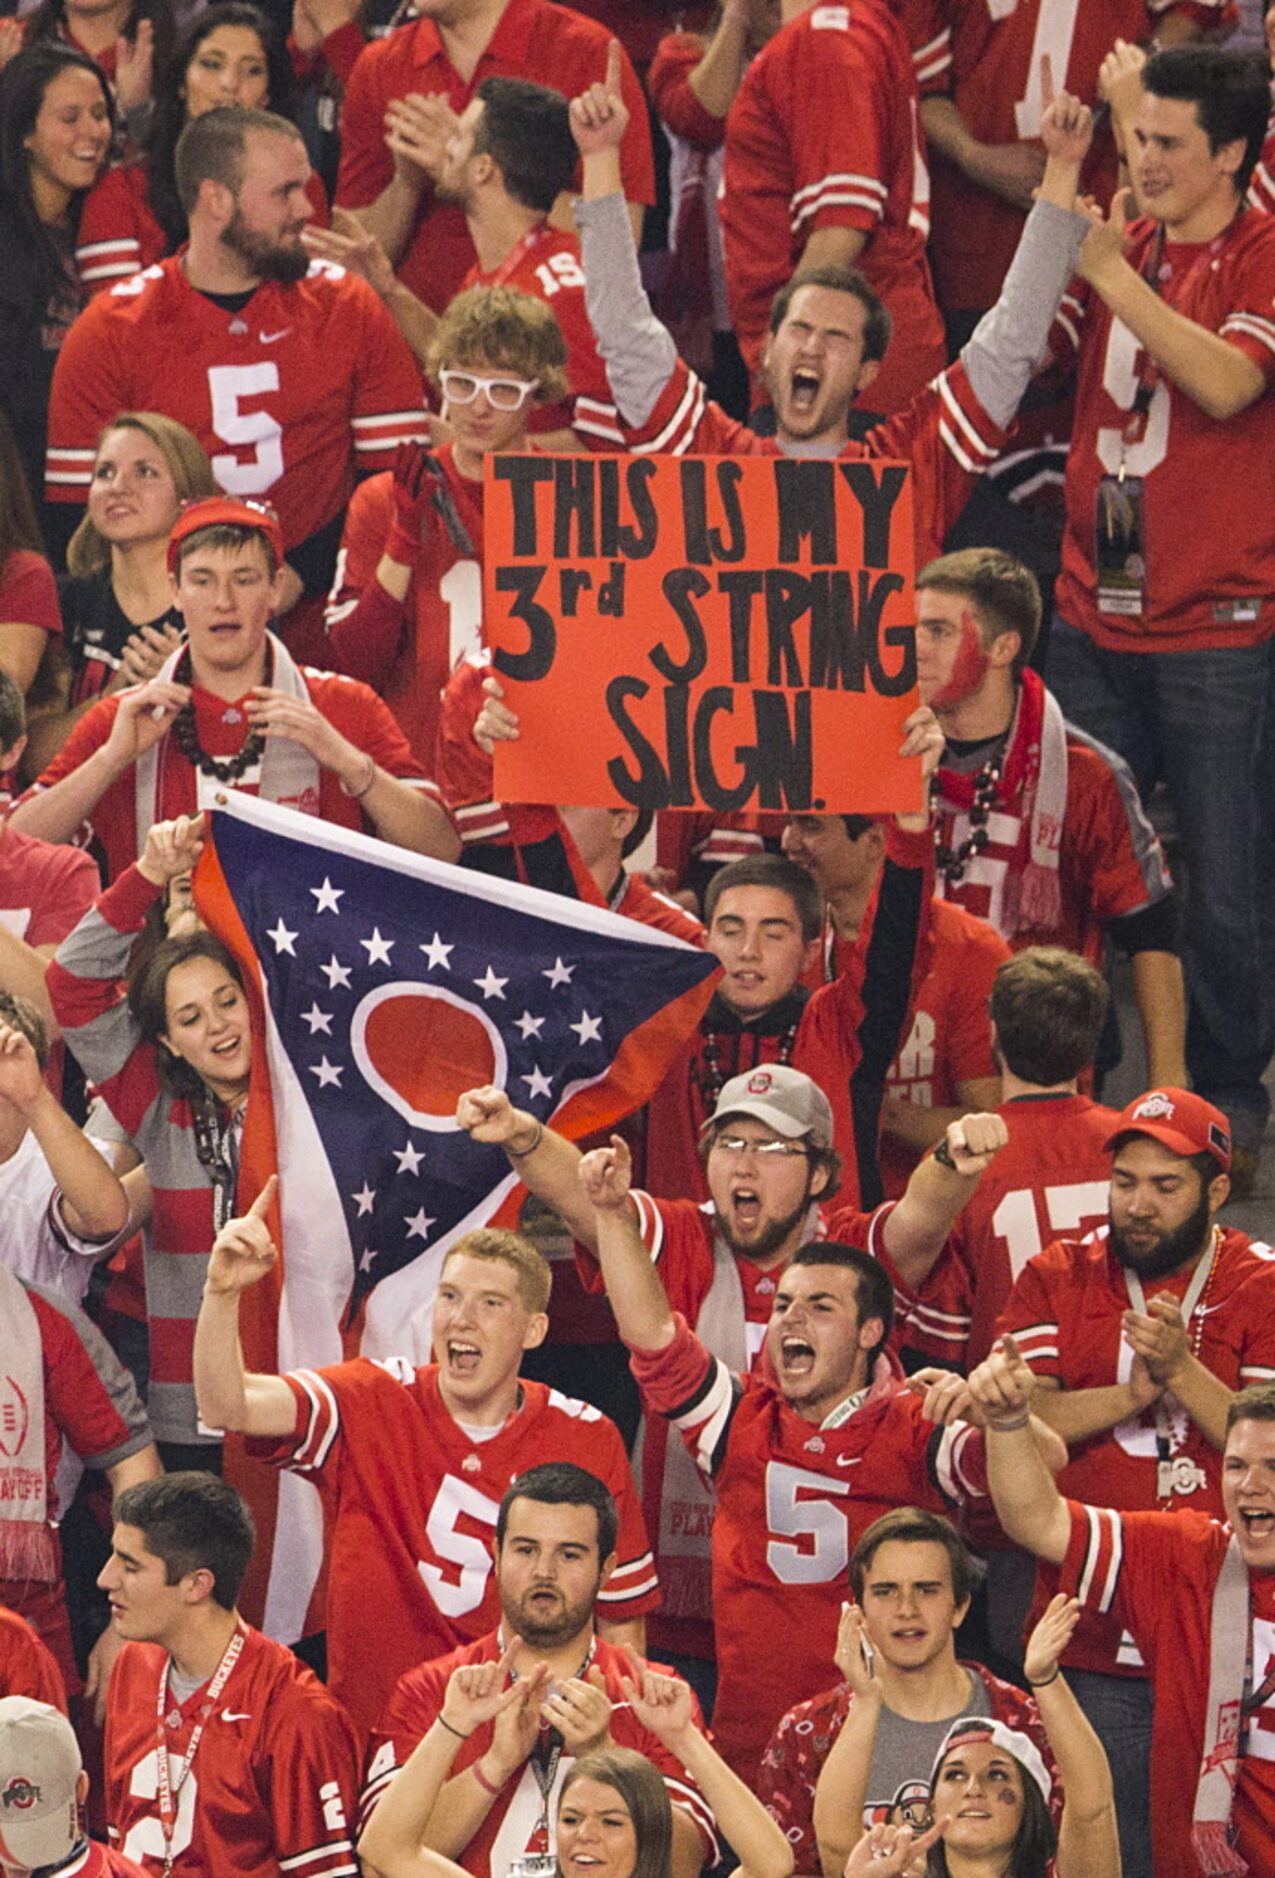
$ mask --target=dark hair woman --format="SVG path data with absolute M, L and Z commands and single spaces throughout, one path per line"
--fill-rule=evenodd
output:
M 44 486 L 47 407 L 56 352 L 85 299 L 75 266 L 75 244 L 81 205 L 107 155 L 114 127 L 114 105 L 104 76 L 89 57 L 58 44 L 38 44 L 21 51 L 0 73 L 0 374 L 0 406 L 8 417 L 32 497 Z
M 239 1151 L 253 1050 L 249 1010 L 238 967 L 220 942 L 200 927 L 184 888 L 202 846 L 202 820 L 183 817 L 151 826 L 141 860 L 126 869 L 70 934 L 47 970 L 48 995 L 68 1045 L 143 1158 L 152 1191 L 144 1244 L 152 1373 L 165 1378 L 162 1390 L 152 1388 L 148 1412 L 167 1465 L 207 1465 L 217 1450 L 198 1430 L 189 1350 L 210 1246 L 222 1225 L 234 1214 Z M 153 905 L 166 901 L 168 936 L 137 947 Z
M 81 219 L 78 256 L 82 277 L 89 292 L 100 291 L 175 252 L 187 238 L 187 221 L 176 190 L 174 155 L 180 134 L 190 120 L 223 105 L 270 109 L 291 119 L 294 107 L 293 73 L 285 46 L 266 14 L 244 0 L 220 0 L 194 16 L 175 48 L 167 81 L 159 87 L 143 158 L 109 170 L 89 196 Z M 322 184 L 315 175 L 308 184 L 315 221 L 327 225 L 328 203 Z

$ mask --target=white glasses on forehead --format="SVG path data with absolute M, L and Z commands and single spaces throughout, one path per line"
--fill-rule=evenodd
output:
M 452 403 L 463 405 L 475 401 L 480 391 L 485 392 L 493 408 L 510 412 L 519 410 L 539 386 L 539 380 L 526 381 L 510 377 L 490 377 L 445 368 L 440 374 L 441 387 L 445 398 Z
M 775 1139 L 758 1141 L 730 1134 L 720 1134 L 713 1139 L 710 1149 L 731 1157 L 739 1157 L 748 1151 L 764 1158 L 777 1158 L 808 1157 L 808 1148 L 800 1143 L 781 1139 Z

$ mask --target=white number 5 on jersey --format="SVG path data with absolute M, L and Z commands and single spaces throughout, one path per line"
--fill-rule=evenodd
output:
M 230 453 L 215 453 L 210 461 L 215 479 L 227 493 L 243 497 L 260 495 L 270 490 L 283 474 L 282 427 L 274 416 L 262 409 L 246 412 L 240 408 L 243 401 L 280 390 L 279 369 L 274 361 L 265 361 L 247 366 L 214 366 L 208 372 L 212 411 L 212 428 L 220 442 L 254 451 L 250 458 Z
M 439 1610 L 448 1618 L 460 1617 L 478 1608 L 483 1600 L 493 1565 L 489 1540 L 476 1534 L 458 1530 L 457 1523 L 462 1514 L 494 1531 L 499 1509 L 497 1503 L 470 1484 L 450 1474 L 443 1479 L 427 1520 L 426 1534 L 436 1556 L 460 1567 L 459 1578 L 455 1580 L 431 1560 L 419 1560 L 417 1570 Z

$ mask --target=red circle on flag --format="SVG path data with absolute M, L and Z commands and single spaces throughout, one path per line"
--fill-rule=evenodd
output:
M 408 992 L 384 999 L 367 1013 L 363 1042 L 370 1064 L 413 1111 L 452 1120 L 459 1096 L 473 1087 L 493 1082 L 497 1066 L 489 1030 L 473 1011 L 424 991 L 415 994 Z

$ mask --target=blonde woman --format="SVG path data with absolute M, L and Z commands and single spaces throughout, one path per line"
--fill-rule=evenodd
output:
M 151 678 L 180 640 L 183 623 L 173 604 L 166 563 L 168 537 L 183 503 L 219 493 L 206 454 L 193 435 L 173 419 L 156 412 L 134 412 L 119 416 L 98 441 L 87 511 L 69 544 L 67 577 L 60 583 L 63 626 L 61 670 L 53 703 L 32 721 L 28 773 L 38 775 L 58 751 L 76 720 L 97 695 Z

